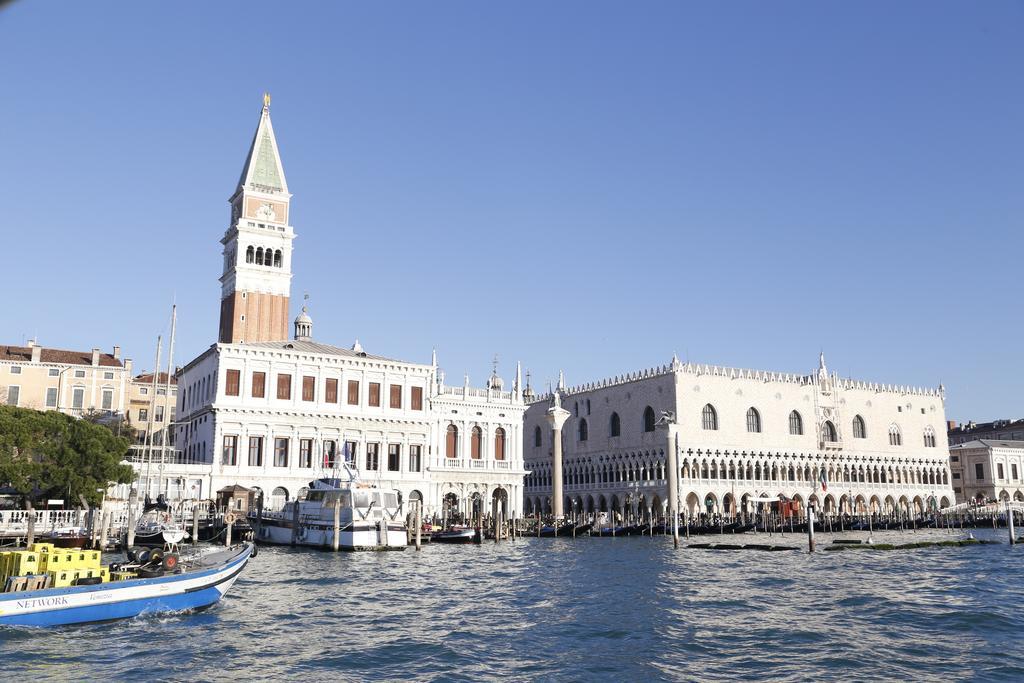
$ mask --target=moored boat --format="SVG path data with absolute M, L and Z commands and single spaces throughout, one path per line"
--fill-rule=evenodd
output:
M 255 539 L 260 543 L 311 546 L 330 550 L 334 545 L 335 515 L 338 519 L 338 548 L 342 550 L 404 550 L 407 545 L 407 532 L 400 515 L 401 507 L 397 491 L 384 490 L 369 484 L 357 483 L 354 473 L 348 481 L 335 477 L 322 478 L 312 482 L 304 499 L 288 501 L 279 512 L 263 512 L 261 517 L 251 519 L 256 529 Z
M 174 521 L 170 508 L 161 494 L 155 503 L 147 503 L 139 520 L 136 525 L 134 537 L 134 544 L 140 546 L 161 548 L 169 546 L 174 546 L 182 542 L 189 535 L 182 525 Z
M 592 525 L 591 523 L 579 524 L 575 524 L 568 522 L 556 527 L 552 526 L 543 526 L 540 531 L 539 537 L 564 537 L 589 535 Z
M 435 532 L 430 536 L 431 542 L 435 543 L 452 544 L 470 544 L 476 542 L 476 530 L 469 527 L 452 527 L 448 529 Z

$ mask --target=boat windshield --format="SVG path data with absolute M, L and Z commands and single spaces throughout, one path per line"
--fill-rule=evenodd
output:
M 396 493 L 392 492 L 383 492 L 380 494 L 383 500 L 383 506 L 388 509 L 397 508 L 398 506 L 398 501 Z
M 371 502 L 370 495 L 368 491 L 357 490 L 355 493 L 355 507 L 360 508 L 366 508 L 370 506 Z

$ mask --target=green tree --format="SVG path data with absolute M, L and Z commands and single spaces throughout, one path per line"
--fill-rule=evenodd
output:
M 130 444 L 127 439 L 117 437 L 105 426 L 74 418 L 56 411 L 43 412 L 10 406 L 0 406 L 0 479 L 24 495 L 77 501 L 80 494 L 91 504 L 98 504 L 102 494 L 96 490 L 117 483 L 128 483 L 134 480 L 134 473 L 130 465 L 122 462 Z

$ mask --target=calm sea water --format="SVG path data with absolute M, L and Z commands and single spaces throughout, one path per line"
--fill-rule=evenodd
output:
M 21 680 L 223 680 L 227 678 L 337 680 L 697 680 L 746 678 L 780 680 L 957 679 L 1024 680 L 1024 547 L 993 546 L 862 553 L 672 551 L 669 537 L 606 539 L 528 539 L 478 546 L 425 546 L 421 552 L 339 554 L 264 547 L 228 596 L 211 611 L 53 630 L 0 630 L 0 677 Z M 784 536 L 782 540 L 803 546 L 801 536 Z

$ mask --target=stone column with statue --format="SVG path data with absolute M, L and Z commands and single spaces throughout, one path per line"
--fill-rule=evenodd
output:
M 560 386 L 552 394 L 551 406 L 547 412 L 546 417 L 551 428 L 552 442 L 552 511 L 556 520 L 561 520 L 564 516 L 563 503 L 564 505 L 562 465 L 562 448 L 561 431 L 564 424 L 571 414 L 561 407 Z

